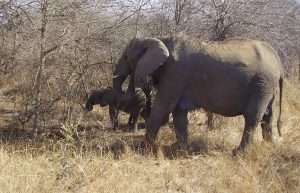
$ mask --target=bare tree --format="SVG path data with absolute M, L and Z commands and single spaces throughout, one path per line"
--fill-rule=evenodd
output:
M 14 94 L 16 106 L 15 120 L 19 120 L 20 124 L 25 128 L 30 123 L 36 134 L 39 128 L 69 119 L 80 112 L 82 103 L 87 92 L 100 86 L 108 86 L 111 82 L 112 69 L 129 40 L 137 36 L 164 37 L 183 32 L 191 36 L 209 40 L 223 41 L 227 38 L 239 36 L 266 41 L 276 48 L 280 55 L 284 64 L 286 75 L 292 78 L 298 76 L 300 81 L 299 47 L 300 43 L 300 10 L 299 3 L 293 0 L 253 0 L 249 1 L 237 0 L 131 0 L 124 1 L 120 0 L 82 0 L 62 1 L 42 0 L 26 1 L 5 0 L 0 2 L 0 70 L 1 76 L 10 81 L 10 87 Z

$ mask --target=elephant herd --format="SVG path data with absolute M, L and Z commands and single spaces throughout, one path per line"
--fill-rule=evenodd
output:
M 265 42 L 242 38 L 234 38 L 221 42 L 202 41 L 185 35 L 179 35 L 175 37 L 158 39 L 154 38 L 132 39 L 125 49 L 114 69 L 113 88 L 108 88 L 92 92 L 86 104 L 86 109 L 91 110 L 93 104 L 109 105 L 110 116 L 113 123 L 116 127 L 116 111 L 120 110 L 130 113 L 129 124 L 132 129 L 136 129 L 137 116 L 142 115 L 146 122 L 145 144 L 149 147 L 153 147 L 156 142 L 157 135 L 161 126 L 167 121 L 170 113 L 172 115 L 178 145 L 186 145 L 188 137 L 187 127 L 188 123 L 187 112 L 199 108 L 228 117 L 243 116 L 245 120 L 244 130 L 240 144 L 233 152 L 237 153 L 246 148 L 252 140 L 252 135 L 256 127 L 261 124 L 263 139 L 272 142 L 272 123 L 275 92 L 279 84 L 279 116 L 277 122 L 277 126 L 280 136 L 283 77 L 283 71 L 280 59 L 275 49 Z M 145 81 L 151 77 L 152 81 L 157 90 L 152 106 L 149 92 L 143 92 L 138 88 L 145 88 Z M 122 86 L 129 75 L 130 79 L 126 92 L 122 90 Z M 111 94 L 111 98 L 104 96 Z

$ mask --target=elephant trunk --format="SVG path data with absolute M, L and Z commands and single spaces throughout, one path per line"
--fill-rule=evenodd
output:
M 124 91 L 122 90 L 122 86 L 127 77 L 128 76 L 119 76 L 121 75 L 117 76 L 113 79 L 113 88 L 115 92 L 117 97 L 119 98 L 120 97 L 124 94 Z
M 117 99 L 120 103 L 127 103 L 131 100 L 135 93 L 135 88 L 133 76 L 130 77 L 130 80 L 126 91 L 125 93 L 122 89 L 122 86 L 127 77 L 128 76 L 119 76 L 115 78 L 114 77 L 113 84 L 113 88 L 116 95 Z

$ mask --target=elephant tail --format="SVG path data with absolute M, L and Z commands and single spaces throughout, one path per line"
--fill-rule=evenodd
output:
M 282 109 L 282 100 L 283 84 L 283 77 L 280 77 L 279 82 L 280 92 L 279 96 L 280 94 L 279 103 L 279 114 L 277 123 L 277 127 L 279 135 L 280 136 L 282 135 L 281 131 L 282 125 L 281 115 Z

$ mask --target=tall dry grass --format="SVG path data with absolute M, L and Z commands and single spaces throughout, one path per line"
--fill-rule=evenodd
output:
M 103 125 L 108 124 L 108 116 L 105 108 L 83 117 L 81 124 L 94 125 L 86 131 L 75 131 L 76 135 L 69 135 L 69 140 L 55 140 L 51 139 L 38 142 L 20 140 L 2 142 L 0 146 L 0 192 L 7 192 L 231 192 L 241 193 L 282 192 L 300 192 L 300 95 L 299 86 L 285 81 L 282 137 L 278 137 L 278 133 L 274 127 L 275 146 L 262 140 L 260 127 L 256 128 L 254 145 L 245 152 L 236 157 L 232 156 L 231 150 L 239 144 L 243 128 L 243 119 L 239 117 L 218 119 L 216 129 L 208 131 L 204 123 L 206 119 L 204 112 L 198 111 L 189 113 L 190 151 L 172 151 L 171 145 L 174 141 L 174 134 L 169 124 L 161 129 L 159 139 L 162 148 L 157 156 L 146 155 L 134 144 L 143 138 L 144 130 L 134 134 L 121 131 L 113 132 L 96 126 L 100 121 Z M 76 127 L 80 124 L 69 123 L 65 125 L 66 130 L 71 126 Z M 106 151 L 105 147 L 112 144 L 120 144 L 112 146 L 111 151 Z M 97 113 L 101 113 L 101 120 L 95 121 Z M 274 107 L 278 112 L 278 103 Z M 121 122 L 125 122 L 123 115 Z

